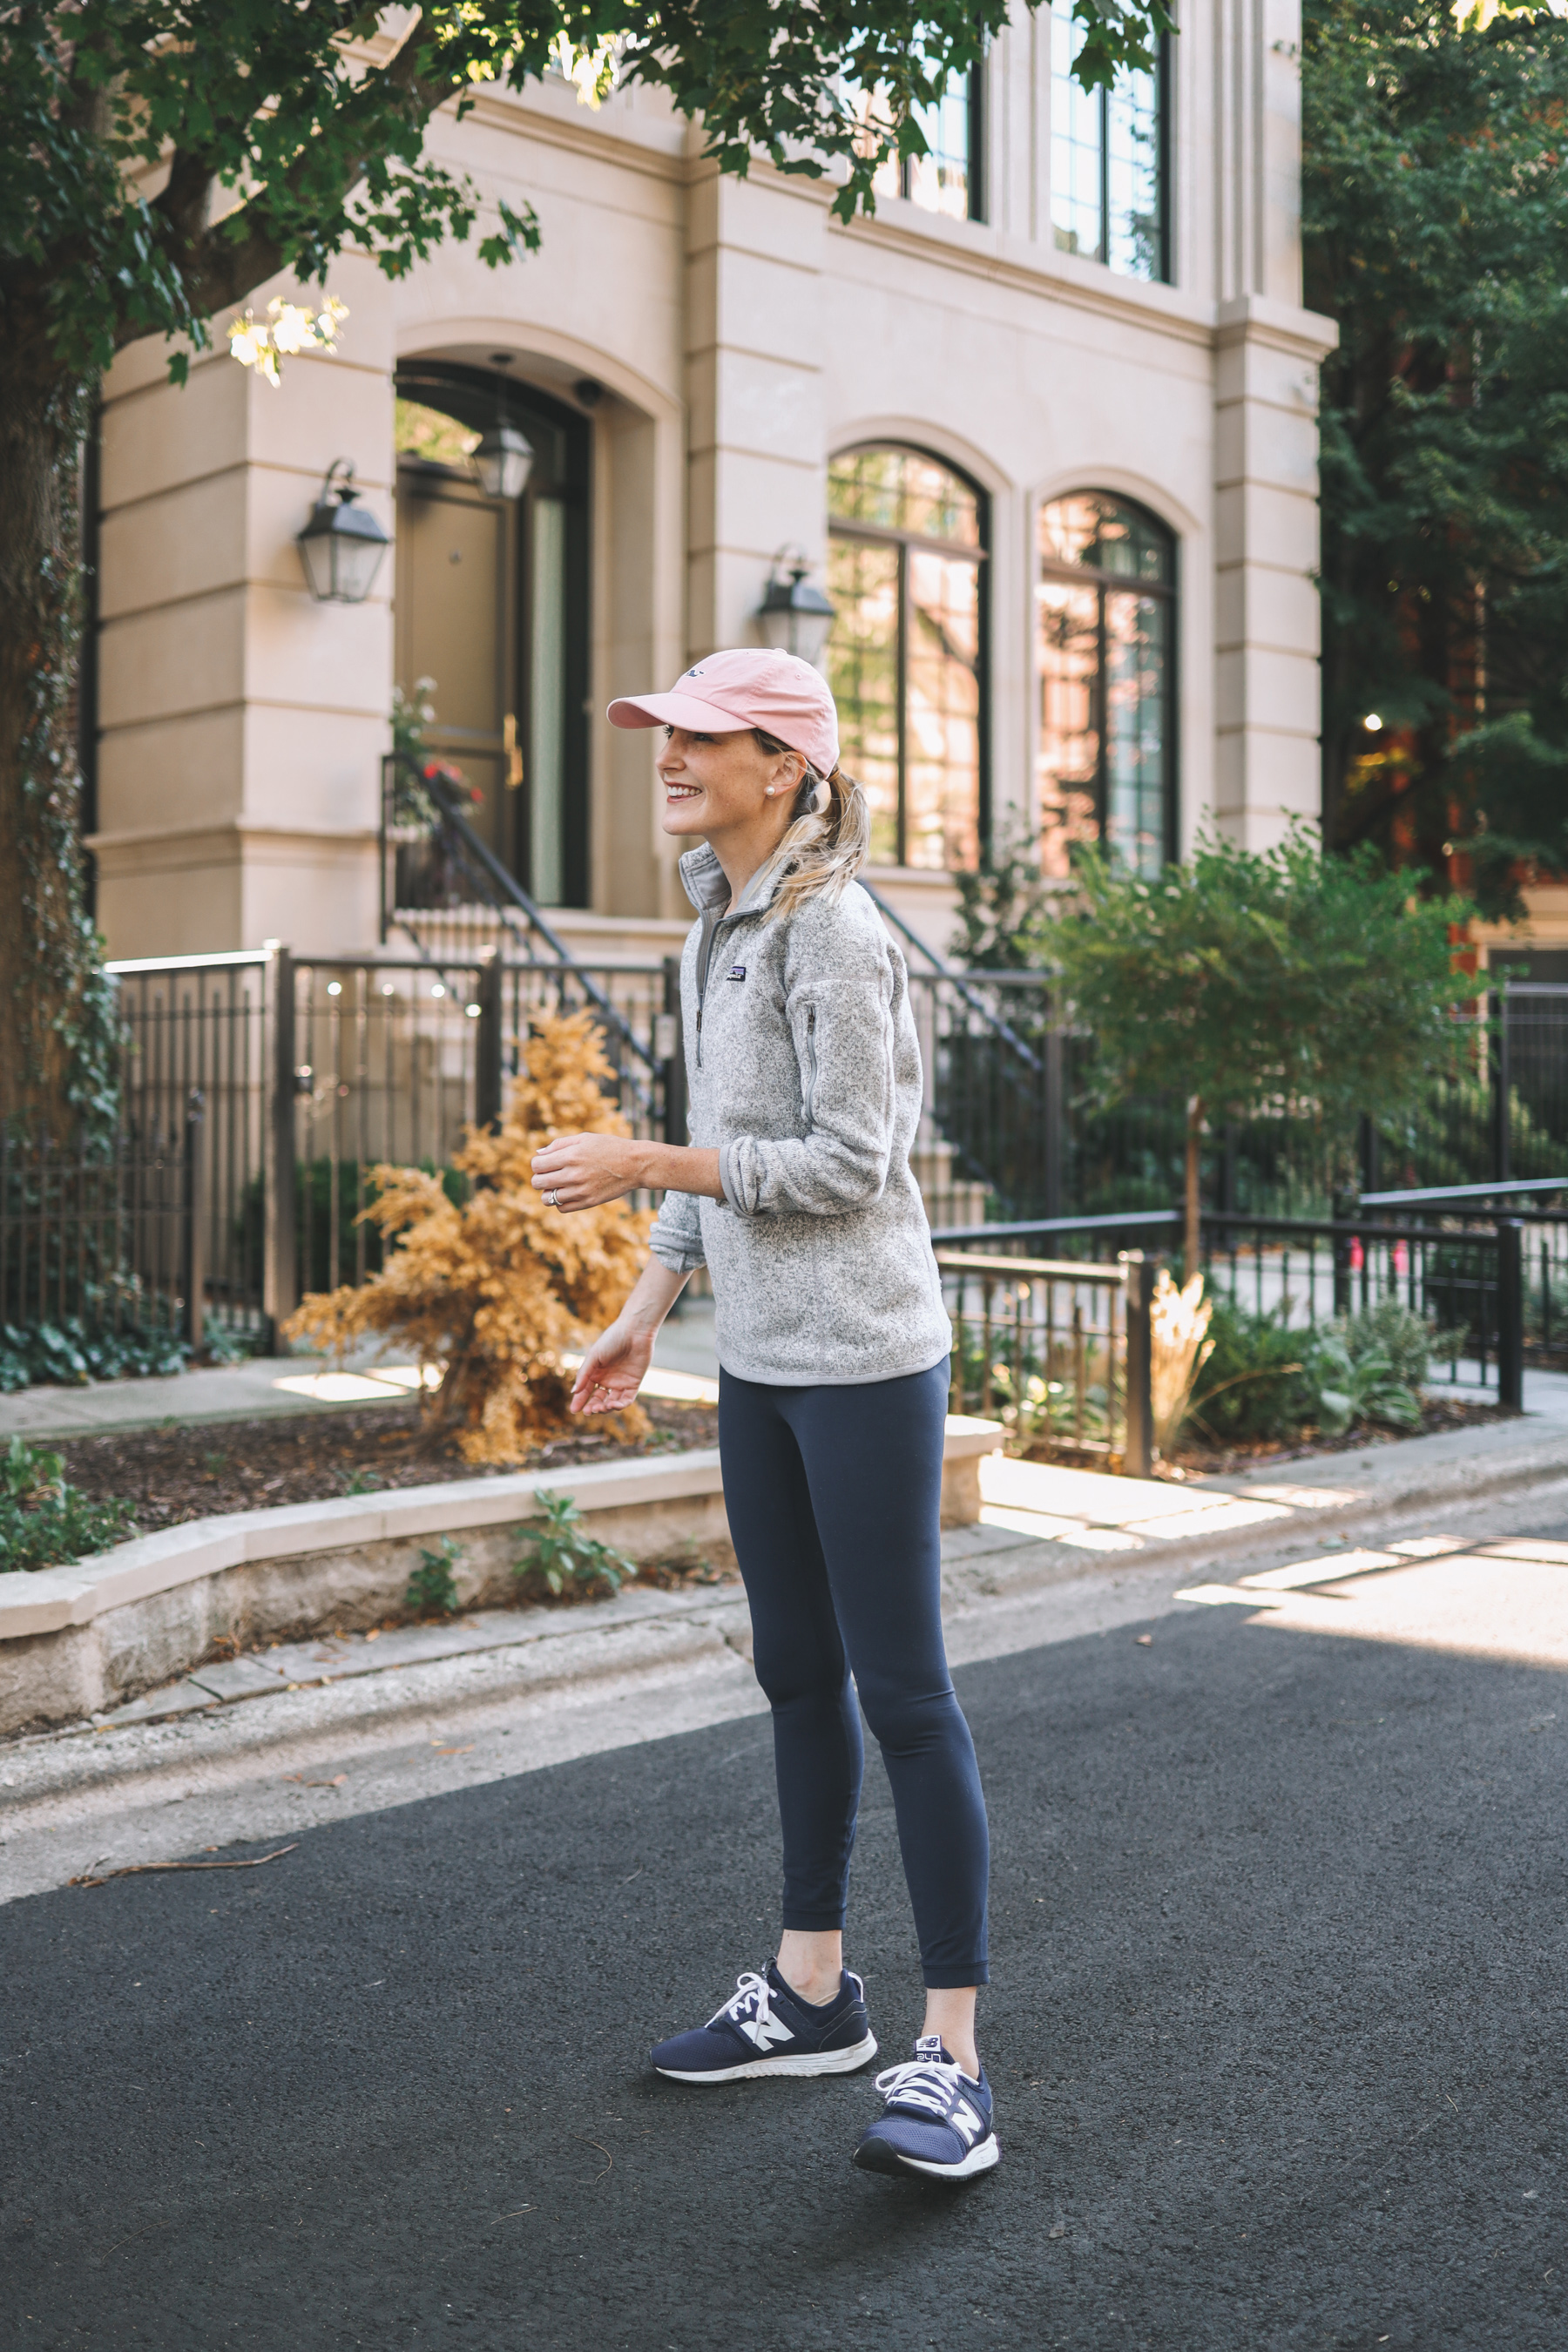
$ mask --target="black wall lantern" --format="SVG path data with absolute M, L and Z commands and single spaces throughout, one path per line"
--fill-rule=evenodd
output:
M 503 422 L 487 429 L 473 454 L 472 463 L 486 495 L 494 499 L 513 499 L 521 496 L 531 473 L 533 453 L 531 446 L 515 426 Z
M 756 621 L 763 641 L 773 649 L 787 652 L 815 665 L 819 659 L 832 625 L 836 608 L 821 591 L 807 583 L 808 560 L 798 550 L 784 549 L 777 556 Z M 787 570 L 787 579 L 779 576 Z
M 389 544 L 388 536 L 372 513 L 358 505 L 352 461 L 339 457 L 329 469 L 310 519 L 296 541 L 312 598 L 356 604 L 368 597 Z
M 494 499 L 512 500 L 521 497 L 530 477 L 534 455 L 532 446 L 521 432 L 507 419 L 505 377 L 497 378 L 497 422 L 484 432 L 470 460 L 485 494 Z M 510 353 L 493 353 L 491 362 L 499 371 L 510 365 Z

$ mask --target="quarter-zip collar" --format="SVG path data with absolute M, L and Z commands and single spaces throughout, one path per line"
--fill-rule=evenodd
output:
M 702 1026 L 707 988 L 716 935 L 721 925 L 763 910 L 772 901 L 781 878 L 777 861 L 770 861 L 751 878 L 738 906 L 729 908 L 730 884 L 716 853 L 709 844 L 704 843 L 682 856 L 678 864 L 684 888 L 701 919 L 697 953 L 696 984 L 697 1008 L 695 1058 L 699 1066 L 702 1065 Z
M 772 903 L 782 880 L 782 871 L 776 859 L 769 859 L 750 879 L 738 905 L 729 908 L 730 884 L 716 853 L 707 842 L 680 856 L 678 868 L 689 900 L 700 914 L 721 919 L 760 912 Z

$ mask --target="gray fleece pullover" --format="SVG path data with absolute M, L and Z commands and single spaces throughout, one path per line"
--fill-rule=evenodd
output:
M 946 1357 L 952 1342 L 922 1200 L 908 1163 L 922 1101 L 921 1058 L 903 961 L 865 890 L 852 883 L 836 901 L 819 896 L 791 915 L 766 919 L 777 879 L 759 877 L 728 913 L 729 887 L 715 853 L 705 845 L 680 858 L 681 879 L 700 917 L 685 943 L 681 977 L 691 1144 L 720 1150 L 723 1202 L 667 1192 L 650 1238 L 655 1257 L 678 1273 L 708 1265 L 715 1297 L 717 1354 L 731 1375 L 772 1385 L 856 1384 L 921 1373 Z

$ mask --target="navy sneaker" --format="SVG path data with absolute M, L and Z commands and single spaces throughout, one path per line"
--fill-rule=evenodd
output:
M 853 2161 L 863 2168 L 888 2174 L 912 2173 L 946 2180 L 968 2179 L 997 2165 L 1001 2153 L 994 2127 L 993 2095 L 983 2069 L 977 2080 L 963 2074 L 936 2034 L 917 2039 L 913 2061 L 884 2071 L 875 2079 L 886 2103 L 882 2116 L 867 2129 L 854 2153 Z
M 657 2044 L 651 2054 L 655 2069 L 668 2078 L 691 2083 L 721 2083 L 768 2076 L 810 2076 L 855 2071 L 876 2054 L 877 2044 L 870 2032 L 861 1979 L 846 1970 L 837 1998 L 826 2005 L 808 2004 L 795 1994 L 770 1962 L 764 1976 L 749 1971 L 739 1977 L 737 1993 L 704 2025 Z

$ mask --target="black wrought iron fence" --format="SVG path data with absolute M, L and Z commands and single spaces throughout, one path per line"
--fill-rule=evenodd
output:
M 379 1236 L 361 1222 L 373 1166 L 384 1160 L 448 1171 L 464 1129 L 502 1111 L 531 1024 L 546 1010 L 588 1010 L 612 1062 L 616 1101 L 636 1133 L 685 1141 L 688 1130 L 676 962 L 579 962 L 455 810 L 443 814 L 437 844 L 396 840 L 389 769 L 383 840 L 384 925 L 398 942 L 348 958 L 298 955 L 284 948 L 114 964 L 125 1042 L 125 1153 L 157 1156 L 183 1126 L 193 1088 L 205 1105 L 197 1144 L 199 1305 L 210 1327 L 238 1344 L 265 1345 L 305 1289 L 364 1279 L 379 1265 Z M 1205 1261 L 1222 1286 L 1313 1319 L 1356 1295 L 1402 1293 L 1454 1335 L 1458 1360 L 1491 1381 L 1504 1328 L 1490 1218 L 1413 1206 L 1401 1236 L 1372 1199 L 1392 1182 L 1444 1186 L 1552 1176 L 1568 1166 L 1568 988 L 1535 984 L 1499 990 L 1488 1022 L 1475 1024 L 1465 1076 L 1446 1084 L 1398 1133 L 1363 1127 L 1359 1147 L 1363 1208 L 1356 1211 L 1310 1122 L 1264 1118 L 1217 1132 L 1205 1152 Z M 908 946 L 926 1091 L 914 1166 L 938 1233 L 1005 1254 L 1022 1248 L 1071 1258 L 1174 1243 L 1184 1124 L 1178 1101 L 1090 1109 L 1092 1040 L 1064 1029 L 1044 974 L 950 971 L 885 908 Z M 1521 1227 L 1521 1332 L 1542 1361 L 1568 1360 L 1568 1223 L 1535 1204 Z M 115 1279 L 162 1295 L 162 1259 L 133 1225 Z M 433 903 L 400 908 L 401 890 Z
M 371 1170 L 382 1161 L 442 1171 L 455 1198 L 464 1183 L 452 1163 L 467 1129 L 503 1113 L 531 1024 L 545 1012 L 588 1012 L 614 1069 L 613 1092 L 634 1133 L 686 1139 L 678 972 L 665 962 L 598 966 L 506 960 L 492 948 L 468 958 L 391 950 L 345 957 L 308 957 L 277 945 L 251 952 L 112 964 L 123 1031 L 124 1150 L 134 1153 L 176 1128 L 193 1087 L 205 1097 L 198 1172 L 203 1305 L 211 1337 L 254 1347 L 267 1345 L 305 1290 L 363 1281 L 382 1264 L 380 1234 L 359 1219 L 371 1195 Z M 122 1278 L 132 1284 L 161 1280 L 139 1228 L 128 1228 Z
M 672 1112 L 667 1084 L 679 1037 L 665 1009 L 669 983 L 664 963 L 612 968 L 503 962 L 494 954 L 466 961 L 381 951 L 360 959 L 291 959 L 294 1203 L 279 1210 L 297 1235 L 294 1267 L 281 1267 L 278 1296 L 364 1280 L 381 1263 L 379 1235 L 361 1220 L 374 1165 L 384 1161 L 442 1171 L 456 1199 L 464 1182 L 453 1162 L 466 1130 L 503 1114 L 532 1024 L 543 1013 L 589 1012 L 614 1069 L 616 1104 L 637 1135 L 663 1135 Z
M 936 1254 L 953 1332 L 951 1393 L 952 1411 L 1002 1419 L 1013 1450 L 1040 1459 L 1086 1460 L 1135 1475 L 1147 1475 L 1152 1456 L 1150 1392 L 1150 1268 L 1137 1253 L 1111 1264 L 943 1246 Z
M 1282 1330 L 1314 1336 L 1339 1318 L 1369 1312 L 1390 1299 L 1422 1318 L 1434 1336 L 1428 1385 L 1440 1382 L 1517 1406 L 1522 1403 L 1524 1366 L 1531 1335 L 1568 1311 L 1568 1210 L 1522 1206 L 1504 1189 L 1480 1187 L 1493 1202 L 1449 1194 L 1368 1196 L 1339 1219 L 1292 1219 L 1206 1211 L 1202 1224 L 1203 1269 L 1211 1291 L 1249 1316 L 1270 1318 Z M 1047 1251 L 1065 1267 L 1135 1249 L 1153 1264 L 1179 1244 L 1181 1214 L 1173 1209 L 943 1230 L 934 1235 L 939 1252 L 990 1250 L 1002 1265 Z M 1542 1250 L 1548 1276 L 1543 1297 L 1531 1287 Z
M 271 1046 L 277 961 L 273 950 L 261 950 L 111 963 L 121 1031 L 121 1112 L 124 1149 L 133 1155 L 182 1130 L 191 1094 L 199 1091 L 204 1107 L 199 1136 L 200 1255 L 204 1313 L 214 1328 L 240 1346 L 258 1344 L 266 1325 L 266 1234 L 259 1191 L 276 1072 Z M 132 1233 L 127 1272 L 132 1280 L 156 1280 L 138 1234 Z
M 202 1097 L 192 1089 L 176 1125 L 122 1136 L 105 1146 L 66 1148 L 47 1139 L 20 1140 L 0 1130 L 0 1330 L 8 1352 L 68 1339 L 72 1331 L 176 1340 L 191 1349 L 202 1345 L 206 1278 L 203 1255 Z

